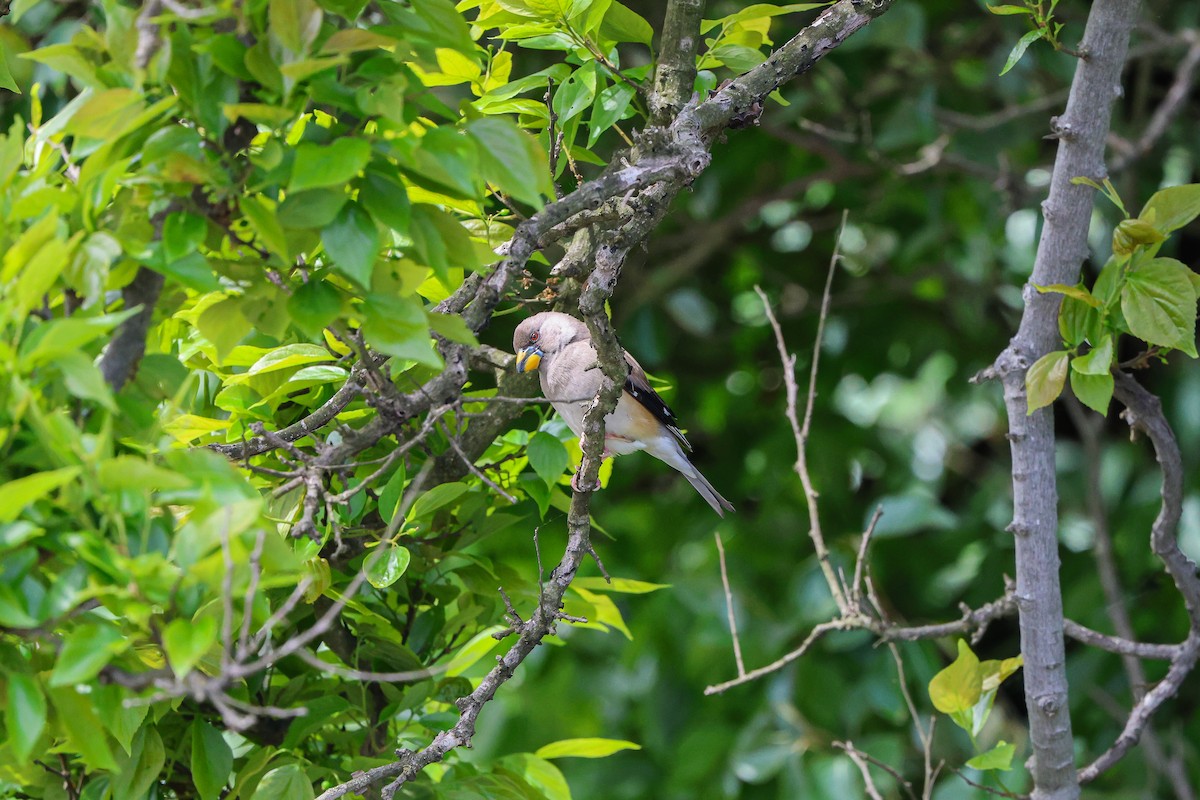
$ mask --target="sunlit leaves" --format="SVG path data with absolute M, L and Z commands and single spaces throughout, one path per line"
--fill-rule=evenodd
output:
M 948 715 L 955 723 L 969 734 L 973 743 L 989 717 L 998 686 L 1022 666 L 1023 660 L 1021 656 L 1002 660 L 990 660 L 981 662 L 965 641 L 960 639 L 958 643 L 958 655 L 954 662 L 936 674 L 929 684 L 928 690 L 931 701 L 937 710 Z
M 1030 45 L 1044 36 L 1042 30 L 1033 30 L 1026 33 L 1019 39 L 1010 52 L 1004 66 L 999 74 L 1002 76 L 1011 70 L 1021 59 Z
M 263 777 L 250 800 L 311 800 L 314 796 L 311 783 L 305 774 L 303 769 L 297 764 L 290 764 L 270 770 Z
M 553 188 L 547 167 L 548 161 L 546 153 L 537 141 L 508 121 L 500 118 L 483 118 L 468 124 L 468 132 L 478 143 L 481 169 L 486 179 L 517 199 L 540 209 L 543 195 L 553 195 Z
M 1029 414 L 1052 403 L 1061 393 L 1067 377 L 1069 354 L 1064 351 L 1054 351 L 1043 356 L 1030 367 L 1026 375 L 1026 386 L 1028 410 Z
M 547 759 L 570 757 L 595 758 L 602 758 L 624 750 L 640 750 L 641 746 L 631 741 L 590 737 L 590 738 L 565 739 L 542 746 L 534 753 L 537 757 Z
M 327 145 L 303 143 L 296 148 L 288 192 L 297 192 L 313 188 L 345 185 L 366 166 L 371 154 L 370 144 L 362 139 L 344 138 Z

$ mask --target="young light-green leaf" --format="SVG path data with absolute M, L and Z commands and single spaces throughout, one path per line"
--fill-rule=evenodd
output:
M 1200 184 L 1192 184 L 1171 187 L 1158 191 L 1149 199 L 1139 215 L 1140 219 L 1150 222 L 1162 233 L 1168 233 L 1187 225 L 1200 215 Z
M 392 585 L 403 576 L 411 561 L 411 552 L 406 548 L 393 542 L 379 547 L 367 557 L 364 567 L 368 580 L 374 588 L 382 589 Z
M 1021 37 L 1011 51 L 1005 64 L 999 75 L 1002 76 L 1012 69 L 1018 62 L 1024 54 L 1029 46 L 1035 41 L 1043 37 L 1044 33 L 1041 29 L 1029 31 Z
M 955 661 L 935 675 L 929 684 L 928 690 L 932 703 L 937 710 L 946 714 L 968 711 L 979 701 L 982 691 L 982 674 L 980 668 L 980 662 L 965 640 L 959 639 L 958 644 L 958 655 Z
M 569 757 L 602 758 L 624 750 L 640 750 L 642 746 L 630 741 L 590 737 L 560 740 L 543 746 L 533 753 L 539 758 L 550 759 Z
M 965 766 L 979 770 L 1009 770 L 1015 751 L 1015 745 L 1005 742 L 1001 740 L 993 749 L 969 759 Z
M 1068 354 L 1064 351 L 1055 351 L 1045 355 L 1031 366 L 1026 375 L 1026 383 L 1028 414 L 1051 404 L 1060 395 L 1065 384 L 1068 370 Z
M 46 699 L 36 678 L 30 675 L 19 673 L 10 673 L 7 677 L 7 702 L 4 710 L 6 727 L 8 734 L 8 743 L 18 763 L 25 763 L 45 726 L 47 707 Z
M 1110 374 L 1114 352 L 1113 347 L 1113 339 L 1111 335 L 1106 335 L 1085 355 L 1074 358 L 1071 362 L 1071 369 L 1078 373 L 1096 376 Z
M 69 686 L 91 680 L 117 654 L 126 649 L 129 643 L 115 625 L 97 622 L 81 625 L 65 637 L 48 684 L 53 687 Z
M 164 648 L 171 666 L 177 677 L 181 678 L 190 672 L 211 647 L 216 644 L 218 629 L 217 620 L 212 616 L 193 620 L 178 618 L 167 625 L 162 634 Z
M 1114 379 L 1111 373 L 1099 374 L 1090 374 L 1082 373 L 1072 369 L 1070 376 L 1070 382 L 1071 388 L 1076 397 L 1086 406 L 1103 415 L 1107 415 L 1108 408 L 1114 389 Z
M 1149 344 L 1178 348 L 1195 358 L 1195 326 L 1197 310 L 1197 299 L 1187 266 L 1173 259 L 1157 258 L 1128 273 L 1121 295 L 1121 307 L 1131 333 Z
M 340 186 L 346 184 L 361 172 L 370 159 L 371 149 L 369 142 L 362 139 L 343 138 L 326 145 L 303 143 L 297 146 L 288 191 L 297 192 L 308 189 L 330 186 Z

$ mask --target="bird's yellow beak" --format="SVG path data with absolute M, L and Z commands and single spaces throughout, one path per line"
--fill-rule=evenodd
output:
M 532 345 L 517 352 L 516 370 L 522 373 L 531 371 L 537 369 L 543 356 L 543 351 Z

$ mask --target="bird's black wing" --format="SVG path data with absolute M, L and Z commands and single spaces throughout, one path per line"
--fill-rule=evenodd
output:
M 690 452 L 692 447 L 678 426 L 678 418 L 657 392 L 651 387 L 645 372 L 634 358 L 626 352 L 625 357 L 630 369 L 624 388 L 631 396 L 657 419 L 664 424 L 672 435 Z

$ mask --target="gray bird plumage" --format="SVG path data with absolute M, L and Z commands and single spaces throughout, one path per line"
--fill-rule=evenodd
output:
M 560 312 L 542 312 L 522 321 L 514 335 L 514 351 L 518 353 L 518 370 L 538 369 L 543 393 L 573 432 L 581 437 L 585 410 L 599 389 L 602 378 L 589 330 L 582 321 Z M 720 516 L 733 509 L 689 460 L 684 449 L 692 449 L 677 424 L 675 415 L 650 385 L 643 370 L 633 357 L 625 353 L 631 371 L 616 409 L 605 418 L 606 451 L 615 456 L 643 450 L 679 471 Z

